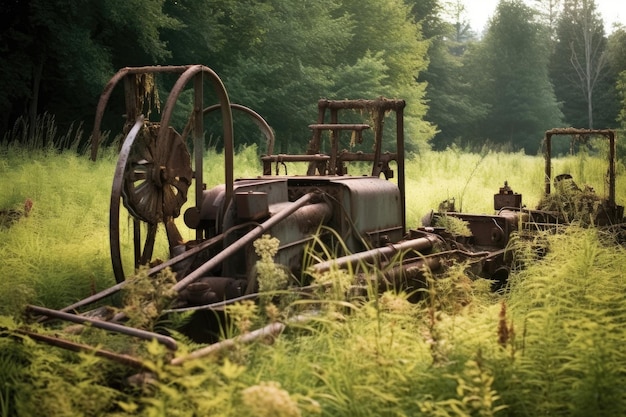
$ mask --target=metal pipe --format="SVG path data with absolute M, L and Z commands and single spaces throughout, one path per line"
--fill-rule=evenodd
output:
M 122 354 L 91 346 L 59 338 L 60 337 L 39 334 L 34 332 L 21 329 L 16 329 L 15 332 L 19 334 L 27 336 L 31 339 L 49 344 L 49 345 L 58 347 L 75 352 L 88 352 L 92 353 L 96 356 L 115 361 L 123 365 L 141 369 L 150 370 L 141 360 L 128 355 Z
M 225 234 L 220 234 L 210 239 L 203 242 L 197 246 L 171 258 L 168 260 L 148 270 L 146 275 L 151 276 L 170 266 L 174 265 L 185 260 L 190 257 L 195 255 L 202 251 L 219 242 L 224 238 Z M 102 291 L 63 308 L 59 311 L 64 312 L 68 312 L 98 301 L 106 297 L 114 294 L 120 290 L 128 284 L 128 281 L 123 281 Z
M 172 359 L 170 365 L 180 365 L 189 360 L 198 359 L 233 347 L 239 344 L 250 343 L 259 340 L 274 339 L 280 335 L 287 325 L 302 323 L 313 319 L 315 315 L 299 315 L 290 319 L 286 323 L 278 322 L 274 322 L 256 330 L 210 345 L 192 352 L 186 355 Z
M 204 138 L 203 97 L 203 78 L 201 72 L 194 76 L 194 99 L 193 122 L 194 163 L 195 190 L 196 209 L 202 207 L 204 186 L 203 177 Z M 202 230 L 196 229 L 196 239 L 199 240 L 202 238 Z
M 173 289 L 179 292 L 201 276 L 215 268 L 226 259 L 234 254 L 259 237 L 265 232 L 274 226 L 279 223 L 299 209 L 309 203 L 316 194 L 314 191 L 306 194 L 284 209 L 280 211 L 261 224 L 257 226 L 249 232 L 232 244 L 224 249 L 219 253 L 185 277 L 180 281 L 174 285 Z
M 425 235 L 427 236 L 401 242 L 394 244 L 390 244 L 384 247 L 376 248 L 370 250 L 349 255 L 335 259 L 318 263 L 311 267 L 312 273 L 321 273 L 329 271 L 332 267 L 343 268 L 350 266 L 353 267 L 362 262 L 369 262 L 383 258 L 387 259 L 399 252 L 411 250 L 421 251 L 431 249 L 438 240 L 439 242 L 439 237 L 435 235 Z
M 86 317 L 60 311 L 32 305 L 28 305 L 27 309 L 37 314 L 41 314 L 52 317 L 80 324 L 88 324 L 94 327 L 131 336 L 137 337 L 142 339 L 149 340 L 155 339 L 162 344 L 171 350 L 177 350 L 177 342 L 171 337 L 143 330 L 129 327 L 96 319 Z

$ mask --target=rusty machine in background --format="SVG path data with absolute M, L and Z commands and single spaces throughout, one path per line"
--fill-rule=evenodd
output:
M 252 243 L 266 233 L 281 242 L 274 260 L 293 278 L 286 290 L 308 286 L 307 278 L 337 268 L 350 268 L 363 286 L 376 280 L 376 288 L 401 290 L 411 294 L 425 285 L 424 270 L 438 272 L 454 261 L 465 261 L 476 275 L 493 280 L 498 288 L 507 282 L 510 261 L 505 250 L 512 233 L 530 222 L 550 223 L 563 220 L 555 212 L 523 209 L 522 197 L 505 184 L 494 197 L 495 215 L 472 215 L 452 211 L 431 213 L 420 227 L 408 228 L 405 217 L 404 101 L 381 98 L 370 100 L 319 100 L 317 121 L 309 126 L 312 138 L 303 154 L 274 154 L 274 132 L 260 115 L 245 106 L 231 103 L 220 77 L 205 65 L 123 68 L 107 84 L 98 105 L 93 136 L 92 159 L 97 158 L 102 118 L 114 87 L 123 82 L 126 105 L 125 139 L 121 147 L 112 186 L 110 213 L 111 258 L 117 285 L 58 311 L 30 305 L 28 308 L 42 319 L 58 319 L 88 324 L 137 337 L 153 338 L 175 350 L 175 342 L 167 336 L 124 326 L 123 317 L 103 318 L 94 310 L 80 311 L 123 288 L 139 266 L 146 265 L 151 276 L 169 267 L 177 275 L 174 289 L 178 294 L 173 310 L 217 311 L 228 303 L 260 296 L 255 267 L 258 258 Z M 264 172 L 253 178 L 234 178 L 233 111 L 249 115 L 266 137 L 267 147 L 261 159 Z M 203 179 L 205 168 L 204 115 L 217 110 L 221 113 L 225 183 L 208 189 Z M 160 112 L 160 121 L 148 120 L 158 100 L 146 87 L 156 74 L 173 74 L 177 78 Z M 124 266 L 120 233 L 120 218 L 122 206 L 132 218 L 134 266 Z M 193 92 L 193 114 L 180 134 L 171 123 L 176 104 L 185 89 Z M 440 216 L 453 216 L 467 223 L 472 235 L 461 238 L 433 222 Z M 164 230 L 169 250 L 169 259 L 153 262 L 155 243 Z M 613 167 L 607 219 L 617 222 L 624 210 L 615 204 Z M 305 257 L 305 252 L 319 243 L 334 249 L 328 259 Z M 373 144 L 358 152 L 341 148 L 342 134 L 356 144 L 373 137 Z M 395 121 L 395 140 L 383 141 L 384 121 Z M 218 97 L 218 104 L 204 105 L 206 83 Z M 287 163 L 304 167 L 299 175 L 280 175 Z M 74 349 L 85 348 L 59 339 L 43 341 Z M 212 329 L 193 333 L 197 340 L 207 342 Z M 615 145 L 612 131 L 600 131 L 609 137 L 612 150 Z M 193 190 L 195 200 L 186 205 L 189 190 Z M 551 179 L 549 158 L 546 163 L 546 179 Z M 181 216 L 188 231 L 181 234 Z M 559 131 L 547 134 L 548 156 L 551 136 Z M 392 144 L 393 149 L 387 152 L 382 144 Z M 99 353 L 119 360 L 114 353 Z M 546 181 L 546 193 L 550 193 L 550 180 Z M 365 121 L 353 123 L 358 115 Z M 356 176 L 347 173 L 360 170 Z

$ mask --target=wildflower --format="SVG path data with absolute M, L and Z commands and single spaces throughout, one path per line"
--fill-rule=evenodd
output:
M 244 405 L 250 410 L 250 414 L 259 417 L 300 417 L 301 413 L 295 400 L 293 400 L 287 391 L 281 388 L 279 382 L 267 381 L 247 388 L 242 391 L 243 401 Z

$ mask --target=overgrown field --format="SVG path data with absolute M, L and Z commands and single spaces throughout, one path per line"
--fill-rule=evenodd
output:
M 82 339 L 123 352 L 141 355 L 153 376 L 141 379 L 135 371 L 86 354 L 76 354 L 31 341 L 16 332 L 24 326 L 23 306 L 28 303 L 59 308 L 114 284 L 108 249 L 108 208 L 116 155 L 106 150 L 95 163 L 72 152 L 31 151 L 8 146 L 0 149 L 0 209 L 21 207 L 28 197 L 34 204 L 29 215 L 0 230 L 0 416 L 417 416 L 626 416 L 626 354 L 626 252 L 598 230 L 572 227 L 557 235 L 538 235 L 532 242 L 514 239 L 515 266 L 507 291 L 491 294 L 488 282 L 468 276 L 459 264 L 442 279 L 434 280 L 419 304 L 407 303 L 405 294 L 378 294 L 372 289 L 367 298 L 349 298 L 342 286 L 351 279 L 337 272 L 334 290 L 318 294 L 314 302 L 242 304 L 232 313 L 236 320 L 225 332 L 228 337 L 298 314 L 307 319 L 290 325 L 273 343 L 251 343 L 176 366 L 169 365 L 167 353 L 154 343 L 137 344 L 88 328 Z M 445 199 L 455 198 L 456 208 L 467 212 L 492 213 L 493 196 L 506 180 L 530 208 L 538 204 L 543 188 L 543 158 L 494 152 L 471 154 L 453 150 L 412 156 L 407 163 L 407 225 L 419 226 L 421 217 Z M 554 173 L 569 172 L 579 184 L 591 184 L 599 194 L 604 194 L 605 161 L 600 157 L 584 155 L 556 159 Z M 240 150 L 235 159 L 236 177 L 258 175 L 260 168 L 254 147 Z M 211 151 L 207 156 L 205 179 L 209 187 L 223 181 L 222 156 Z M 626 173 L 618 163 L 618 204 L 626 203 Z M 148 326 L 172 329 L 181 317 L 154 320 Z M 197 347 L 174 332 L 181 347 L 177 356 Z M 125 233 L 126 246 L 133 238 Z

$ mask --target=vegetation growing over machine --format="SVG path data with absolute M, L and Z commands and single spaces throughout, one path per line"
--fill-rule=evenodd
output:
M 290 325 L 273 343 L 235 344 L 234 348 L 176 366 L 167 365 L 165 348 L 153 343 L 141 343 L 144 364 L 157 378 L 131 378 L 145 383 L 140 390 L 127 385 L 126 377 L 143 374 L 89 354 L 78 355 L 32 342 L 19 334 L 24 303 L 37 303 L 57 308 L 112 283 L 107 254 L 106 223 L 101 210 L 108 202 L 114 155 L 106 156 L 93 163 L 71 153 L 24 152 L 18 148 L 3 148 L 6 195 L 12 199 L 3 206 L 19 205 L 26 196 L 34 198 L 33 213 L 2 232 L 2 276 L 13 278 L 2 281 L 3 333 L 0 367 L 2 393 L 1 410 L 4 415 L 188 415 L 206 413 L 229 416 L 252 411 L 255 392 L 275 393 L 273 406 L 302 415 L 379 415 L 383 412 L 436 414 L 475 413 L 502 415 L 536 415 L 549 412 L 583 416 L 601 409 L 608 415 L 622 415 L 626 407 L 621 396 L 623 357 L 621 352 L 624 312 L 623 248 L 605 243 L 602 232 L 571 227 L 562 235 L 540 234 L 533 241 L 515 243 L 516 265 L 507 293 L 492 293 L 487 282 L 469 279 L 460 266 L 435 282 L 421 304 L 408 303 L 407 294 L 385 293 L 370 299 L 344 299 L 341 292 L 318 292 L 313 300 L 334 307 L 304 323 Z M 411 177 L 411 185 L 429 193 L 408 194 L 408 206 L 416 208 L 410 223 L 441 200 L 441 191 L 428 188 L 442 169 L 453 174 L 443 187 L 453 196 L 465 186 L 464 176 L 482 156 L 448 151 L 408 160 L 408 170 L 430 167 Z M 501 185 L 493 173 L 505 168 L 509 182 L 526 195 L 539 194 L 543 159 L 491 152 L 483 158 L 471 184 L 487 193 Z M 604 158 L 585 157 L 587 181 L 605 174 Z M 265 309 L 240 315 L 260 326 L 281 317 L 281 310 L 269 315 Z M 259 166 L 250 149 L 236 155 L 238 169 L 258 171 Z M 492 209 L 483 200 L 467 194 L 464 205 L 477 211 Z M 565 157 L 554 162 L 565 167 L 578 167 L 581 157 Z M 198 345 L 180 337 L 180 352 L 197 349 Z M 618 165 L 618 196 L 624 195 L 623 167 Z M 223 158 L 211 152 L 212 163 L 219 167 Z M 111 337 L 102 332 L 93 332 L 103 343 Z M 87 266 L 93 283 L 82 281 Z M 58 213 L 77 213 L 69 220 Z M 171 326 L 166 320 L 156 319 L 160 326 Z M 535 172 L 536 181 L 530 181 L 527 172 Z M 75 244 L 88 236 L 89 244 Z M 94 179 L 67 182 L 77 177 Z M 228 335 L 239 334 L 243 326 Z

